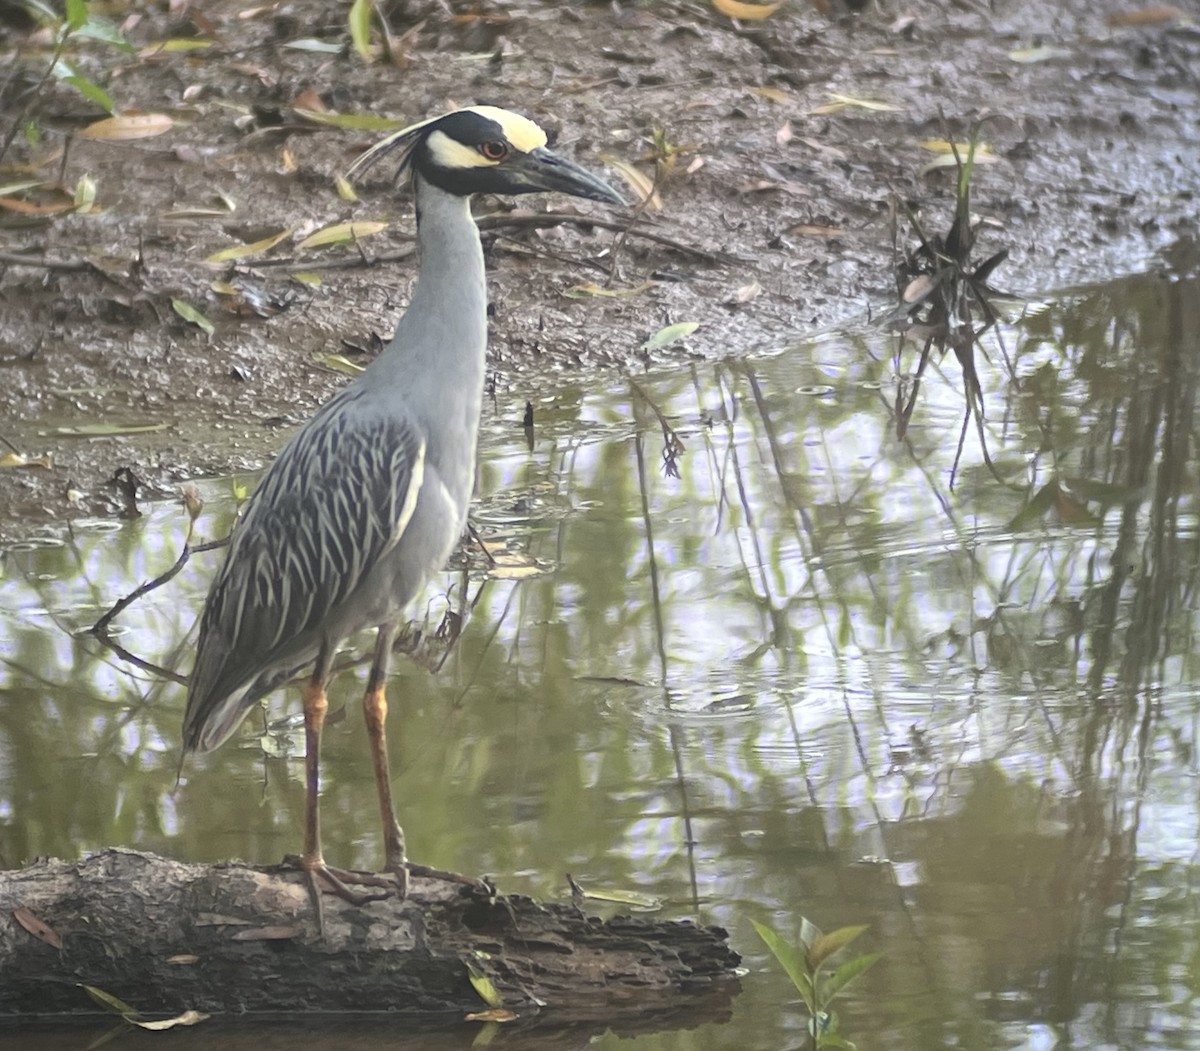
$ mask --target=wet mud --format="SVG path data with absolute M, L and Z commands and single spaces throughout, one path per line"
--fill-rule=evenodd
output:
M 646 208 L 627 231 L 629 215 L 557 199 L 479 200 L 492 295 L 490 414 L 519 426 L 526 401 L 560 377 L 735 355 L 878 316 L 896 301 L 894 231 L 912 241 L 896 211 L 907 203 L 933 226 L 945 226 L 955 206 L 953 169 L 924 170 L 934 156 L 922 142 L 965 134 L 976 119 L 991 154 L 972 179 L 982 252 L 1010 250 L 992 283 L 1019 296 L 1165 266 L 1173 245 L 1193 237 L 1200 204 L 1200 29 L 1181 16 L 1139 25 L 1112 25 L 1131 5 L 1112 2 L 873 5 L 858 15 L 791 2 L 765 21 L 736 23 L 702 2 L 616 6 L 531 0 L 470 8 L 415 2 L 393 5 L 389 27 L 399 65 L 292 46 L 303 41 L 346 42 L 345 8 L 306 0 L 255 8 L 216 2 L 195 19 L 156 5 L 123 23 L 135 56 L 83 41 L 71 51 L 83 74 L 105 85 L 121 108 L 170 114 L 170 132 L 140 141 L 93 141 L 74 134 L 104 114 L 64 83 L 40 82 L 50 53 L 31 26 L 0 22 L 0 50 L 11 71 L 3 86 L 3 131 L 24 115 L 41 138 L 19 135 L 5 154 L 3 182 L 49 173 L 71 188 L 90 175 L 96 202 L 87 212 L 0 210 L 0 453 L 29 463 L 0 468 L 0 540 L 79 517 L 135 514 L 137 500 L 174 493 L 185 479 L 261 468 L 291 428 L 347 380 L 333 354 L 361 364 L 379 348 L 403 307 L 413 275 L 411 208 L 380 176 L 359 188 L 357 203 L 340 197 L 333 178 L 380 133 L 315 122 L 304 110 L 417 118 L 481 101 L 527 112 L 545 126 L 564 152 L 596 168 L 612 157 L 654 181 L 661 208 Z M 355 245 L 299 250 L 307 233 L 346 220 L 385 220 L 387 228 Z M 214 266 L 204 261 L 215 252 L 292 230 L 272 251 Z M 687 340 L 650 352 L 642 344 L 663 325 L 699 322 Z M 203 49 L 154 52 L 156 41 L 202 39 Z M 188 303 L 214 325 L 210 335 L 177 311 Z

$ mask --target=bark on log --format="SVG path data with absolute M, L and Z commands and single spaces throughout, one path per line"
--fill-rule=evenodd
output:
M 182 864 L 149 854 L 113 849 L 74 863 L 48 859 L 0 876 L 0 1017 L 96 1011 L 79 984 L 98 986 L 147 1014 L 195 1009 L 206 1013 L 396 1011 L 421 1024 L 454 1022 L 485 1007 L 468 978 L 468 961 L 489 976 L 507 1006 L 520 1013 L 550 1008 L 557 1020 L 613 1022 L 622 1015 L 677 1011 L 685 997 L 694 1011 L 703 995 L 706 1019 L 727 1011 L 738 984 L 730 980 L 741 959 L 728 945 L 725 930 L 679 921 L 590 918 L 573 905 L 540 904 L 521 896 L 489 896 L 477 888 L 414 877 L 407 901 L 388 899 L 357 907 L 326 895 L 325 936 L 320 937 L 301 875 L 291 868 Z M 48 926 L 63 944 L 58 949 L 22 926 L 14 912 L 21 907 Z

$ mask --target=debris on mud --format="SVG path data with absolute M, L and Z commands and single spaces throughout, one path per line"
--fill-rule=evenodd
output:
M 258 7 L 107 4 L 107 21 L 73 1 L 62 23 L 8 4 L 0 14 L 0 278 L 0 387 L 4 392 L 0 478 L 0 537 L 25 533 L 33 522 L 84 514 L 119 515 L 126 501 L 107 484 L 123 468 L 140 478 L 144 495 L 172 493 L 188 477 L 258 468 L 282 442 L 276 428 L 303 420 L 363 359 L 347 348 L 379 346 L 400 312 L 413 271 L 409 203 L 379 182 L 353 188 L 340 178 L 351 156 L 390 127 L 461 104 L 486 101 L 529 112 L 580 160 L 604 158 L 646 202 L 635 220 L 588 207 L 533 213 L 493 199 L 476 202 L 488 254 L 493 313 L 490 357 L 500 408 L 518 418 L 532 388 L 568 371 L 643 367 L 743 353 L 887 309 L 894 298 L 889 214 L 896 194 L 933 229 L 954 214 L 955 171 L 930 165 L 922 142 L 987 115 L 992 161 L 974 170 L 973 204 L 1009 245 L 1004 287 L 1031 295 L 1069 283 L 1139 271 L 1198 221 L 1200 31 L 1179 12 L 1151 19 L 1126 0 L 943 5 L 930 0 L 866 5 L 768 4 L 767 18 L 732 18 L 711 2 L 681 0 L 640 6 L 529 0 L 468 5 L 417 2 L 390 6 L 387 20 L 348 26 L 345 6 L 288 0 Z M 646 336 L 683 321 L 700 323 L 690 338 L 645 351 Z

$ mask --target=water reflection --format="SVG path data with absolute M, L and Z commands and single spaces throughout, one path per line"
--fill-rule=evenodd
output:
M 398 660 L 393 689 L 395 794 L 414 858 L 495 877 L 503 889 L 561 897 L 567 872 L 584 884 L 663 896 L 670 911 L 727 925 L 755 971 L 735 1005 L 735 1025 L 639 1039 L 641 1047 L 797 1046 L 803 1030 L 798 1002 L 755 944 L 750 916 L 792 933 L 803 913 L 825 928 L 869 922 L 868 947 L 886 954 L 844 1007 L 842 1029 L 864 1049 L 945 1046 L 1186 1046 L 1197 1024 L 1195 902 L 1198 549 L 1196 425 L 1200 283 L 1151 274 L 1037 306 L 1003 334 L 1016 382 L 1000 358 L 983 368 L 992 474 L 969 430 L 954 491 L 948 485 L 964 409 L 956 365 L 928 378 L 903 444 L 894 440 L 893 350 L 873 337 L 843 337 L 759 358 L 536 396 L 532 448 L 520 427 L 525 391 L 487 420 L 476 529 L 538 569 L 488 568 L 480 556 L 439 579 L 419 608 L 428 660 L 445 660 L 437 674 Z M 251 720 L 237 741 L 189 766 L 174 792 L 182 690 L 129 667 L 75 634 L 116 599 L 172 563 L 187 532 L 183 508 L 161 505 L 137 522 L 80 524 L 66 539 L 7 552 L 0 616 L 0 861 L 123 844 L 195 859 L 276 860 L 299 845 L 303 775 L 294 695 Z M 358 709 L 362 668 L 342 673 L 330 694 L 347 712 L 328 732 L 324 810 L 329 860 L 366 866 L 377 862 L 372 781 Z M 203 556 L 121 618 L 124 645 L 150 660 L 186 666 L 192 623 L 217 557 Z M 206 483 L 202 535 L 222 536 L 236 511 L 236 483 Z M 463 635 L 447 653 L 430 636 L 449 608 L 465 615 Z M 687 450 L 664 469 L 675 441 Z

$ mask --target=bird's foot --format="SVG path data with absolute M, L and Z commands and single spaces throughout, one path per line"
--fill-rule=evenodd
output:
M 340 869 L 328 865 L 319 857 L 315 859 L 306 859 L 298 855 L 289 855 L 284 858 L 284 863 L 299 868 L 303 871 L 320 933 L 324 933 L 323 893 L 333 893 L 358 908 L 373 901 L 383 900 L 393 895 L 396 889 L 395 881 L 387 876 L 353 870 Z M 352 890 L 351 885 L 376 888 L 368 891 Z
M 459 873 L 448 871 L 409 862 L 405 864 L 409 874 L 422 878 L 454 883 L 471 888 L 475 892 L 493 898 L 497 892 L 495 887 L 487 877 L 476 878 Z

